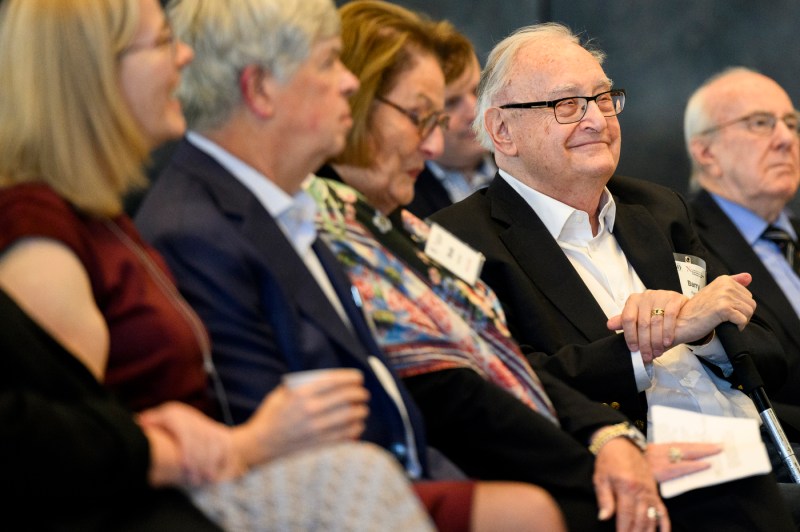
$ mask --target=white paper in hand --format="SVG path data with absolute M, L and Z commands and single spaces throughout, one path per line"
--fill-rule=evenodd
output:
M 754 419 L 713 416 L 658 405 L 650 408 L 653 425 L 651 441 L 655 443 L 684 442 L 720 443 L 723 447 L 722 453 L 701 459 L 711 464 L 709 469 L 661 483 L 660 488 L 662 497 L 669 498 L 691 490 L 751 476 L 769 473 L 771 467 L 765 446 L 761 440 L 758 421 Z

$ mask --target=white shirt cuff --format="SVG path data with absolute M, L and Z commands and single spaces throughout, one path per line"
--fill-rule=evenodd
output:
M 733 372 L 733 368 L 728 356 L 717 335 L 715 334 L 711 341 L 704 345 L 696 346 L 686 345 L 694 355 L 701 357 L 719 367 L 723 372 L 726 377 L 730 376 Z
M 640 392 L 644 391 L 651 387 L 653 372 L 652 364 L 645 365 L 642 359 L 641 353 L 638 351 L 631 351 L 632 363 L 637 390 Z

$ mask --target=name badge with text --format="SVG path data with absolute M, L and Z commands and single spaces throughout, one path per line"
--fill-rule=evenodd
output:
M 426 255 L 469 284 L 474 285 L 480 275 L 485 259 L 482 253 L 476 251 L 439 225 L 434 223 L 431 227 L 424 251 Z
M 678 253 L 673 253 L 675 260 L 683 295 L 689 298 L 693 296 L 700 290 L 706 286 L 706 264 L 704 260 L 694 256 Z

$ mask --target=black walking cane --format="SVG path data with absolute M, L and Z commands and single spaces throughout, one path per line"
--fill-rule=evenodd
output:
M 741 338 L 741 334 L 738 329 L 733 323 L 725 322 L 716 328 L 717 333 L 725 344 L 726 350 L 734 368 L 734 375 L 739 382 L 744 392 L 752 399 L 767 430 L 794 482 L 800 484 L 800 465 L 772 407 L 769 399 L 764 389 L 764 385 L 759 373 L 753 362 L 746 342 Z

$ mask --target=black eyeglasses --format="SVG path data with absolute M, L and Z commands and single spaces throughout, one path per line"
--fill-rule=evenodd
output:
M 592 96 L 575 96 L 562 98 L 550 101 L 529 102 L 521 103 L 510 103 L 499 106 L 500 109 L 527 109 L 552 108 L 557 122 L 563 124 L 575 123 L 581 121 L 587 112 L 588 103 L 594 100 L 604 117 L 615 116 L 622 112 L 625 104 L 625 89 L 614 89 Z
M 434 111 L 429 114 L 422 116 L 415 112 L 406 109 L 380 96 L 375 96 L 376 100 L 393 108 L 406 116 L 416 127 L 421 138 L 426 138 L 438 125 L 443 131 L 448 128 L 450 117 L 443 111 Z
M 744 123 L 748 130 L 758 135 L 767 136 L 771 135 L 774 131 L 779 119 L 776 115 L 766 112 L 755 112 L 750 114 L 712 127 L 703 131 L 698 135 L 704 135 L 709 134 L 738 123 Z M 786 114 L 780 118 L 790 130 L 796 133 L 800 133 L 800 114 L 796 112 Z

